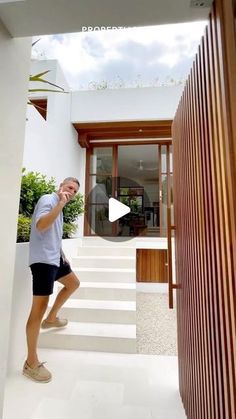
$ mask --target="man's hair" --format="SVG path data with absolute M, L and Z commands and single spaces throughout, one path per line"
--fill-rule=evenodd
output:
M 66 183 L 71 182 L 77 183 L 80 188 L 80 183 L 78 179 L 74 177 L 68 177 L 64 179 L 62 183 Z

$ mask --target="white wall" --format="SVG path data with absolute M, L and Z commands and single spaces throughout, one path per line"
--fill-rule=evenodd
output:
M 30 270 L 28 266 L 29 247 L 29 243 L 17 243 L 16 248 L 16 252 L 14 272 L 14 284 L 12 296 L 12 306 L 10 330 L 10 340 L 8 358 L 8 372 L 17 371 L 22 367 L 26 357 L 27 351 L 25 329 L 31 306 L 32 298 L 32 282 Z
M 2 413 L 5 380 L 6 372 L 10 322 L 13 282 L 17 217 L 19 202 L 19 198 L 22 161 L 23 157 L 24 137 L 26 114 L 28 79 L 30 61 L 31 39 L 12 39 L 8 33 L 0 22 L 0 108 L 0 189 L 1 193 L 0 218 L 1 243 L 0 260 L 1 271 L 0 284 L 0 315 L 1 321 L 0 344 L 0 418 Z
M 179 101 L 183 90 L 183 85 L 179 86 L 161 87 L 134 88 L 103 90 L 80 91 L 72 93 L 72 99 L 71 118 L 72 122 L 115 121 L 146 120 L 150 120 L 173 119 Z
M 146 193 L 148 197 L 151 204 L 151 206 L 153 202 L 159 202 L 159 186 L 157 182 L 153 183 L 149 183 L 143 182 L 141 184 L 144 186 L 145 190 Z
M 58 185 L 65 177 L 72 176 L 77 177 L 81 184 L 80 192 L 84 194 L 85 174 L 85 149 L 82 149 L 78 143 L 78 136 L 76 131 L 70 121 L 71 92 L 63 93 L 33 94 L 37 97 L 48 97 L 48 109 L 46 121 L 33 106 L 28 105 L 25 145 L 23 165 L 27 170 L 38 171 L 50 177 L 55 177 L 56 181 Z M 68 91 L 68 86 L 63 74 L 56 60 L 44 61 L 34 62 L 31 68 L 31 74 L 35 74 L 50 69 L 50 74 L 43 76 L 44 78 L 64 88 Z M 83 215 L 79 219 L 79 223 L 78 235 L 83 236 Z M 53 88 L 45 84 L 37 83 L 34 87 Z

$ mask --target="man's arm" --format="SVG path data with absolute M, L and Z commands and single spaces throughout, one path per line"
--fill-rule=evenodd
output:
M 44 215 L 40 218 L 39 219 L 36 224 L 36 228 L 41 232 L 42 232 L 46 230 L 51 227 L 51 226 L 58 216 L 67 202 L 68 202 L 71 195 L 69 192 L 63 192 L 59 191 L 58 196 L 59 194 L 59 201 L 57 204 L 51 211 Z

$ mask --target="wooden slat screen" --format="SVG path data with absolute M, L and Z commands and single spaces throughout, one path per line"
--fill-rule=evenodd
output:
M 208 24 L 185 88 L 173 123 L 174 189 L 176 240 L 176 269 L 177 283 L 180 287 L 177 292 L 178 343 L 180 391 L 188 419 L 236 419 L 236 352 L 235 331 L 236 309 L 235 281 L 236 275 L 236 55 L 235 32 L 233 12 L 233 0 L 216 0 L 213 5 Z

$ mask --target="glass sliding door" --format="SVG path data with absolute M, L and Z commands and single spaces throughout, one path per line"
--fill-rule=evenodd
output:
M 167 146 L 165 145 L 161 145 L 163 146 L 159 146 L 159 163 L 160 161 L 159 168 L 160 172 L 159 173 L 159 194 L 160 214 L 160 236 L 162 237 L 166 237 L 167 233 L 167 179 L 168 181 L 167 174 Z
M 121 202 L 130 207 L 130 213 L 123 217 L 119 221 L 119 234 L 123 236 L 149 236 L 158 237 L 160 229 L 159 216 L 159 174 L 158 151 L 158 144 L 145 144 L 139 145 L 119 145 L 118 150 L 118 177 L 119 181 L 118 198 Z
M 171 213 L 173 218 L 173 196 L 172 189 L 173 173 L 172 150 L 172 145 L 160 145 L 159 148 L 160 155 L 159 160 L 159 169 L 160 167 L 159 178 L 160 182 L 159 187 L 159 193 L 160 215 L 160 237 L 167 237 L 167 227 L 168 229 L 167 220 L 167 210 L 168 206 L 171 206 Z M 170 196 L 171 202 L 168 202 L 168 189 L 170 186 Z
M 169 205 L 168 196 L 173 200 L 173 194 L 168 195 L 168 187 L 172 188 L 172 144 L 157 144 L 114 145 L 94 147 L 87 150 L 86 177 L 86 193 L 87 197 L 86 212 L 85 235 L 114 236 L 134 236 L 167 237 L 167 207 L 171 204 L 171 213 L 173 218 L 173 201 Z M 115 222 L 109 222 L 109 200 L 111 196 L 130 208 L 130 213 L 122 217 Z
M 91 228 L 90 235 L 95 235 L 108 236 L 112 235 L 112 224 L 108 220 L 108 201 L 111 196 L 112 198 L 112 177 L 113 155 L 113 147 L 94 147 L 90 156 L 89 169 L 89 196 L 88 209 L 89 224 Z

